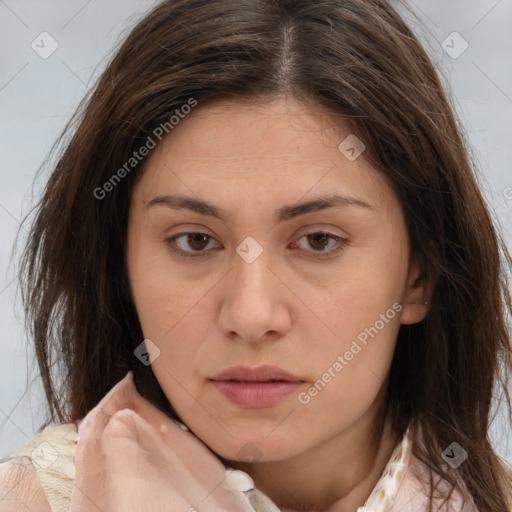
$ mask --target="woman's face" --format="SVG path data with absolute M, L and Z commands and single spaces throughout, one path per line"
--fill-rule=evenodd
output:
M 423 291 L 416 281 L 419 270 L 409 263 L 409 243 L 399 199 L 380 174 L 366 162 L 346 125 L 327 113 L 291 99 L 282 99 L 263 104 L 224 102 L 198 109 L 181 121 L 148 158 L 146 170 L 134 188 L 128 226 L 127 264 L 133 297 L 152 362 L 153 373 L 182 421 L 215 452 L 227 459 L 280 460 L 302 454 L 344 433 L 366 417 L 381 401 L 400 323 L 412 323 L 422 319 L 418 307 Z

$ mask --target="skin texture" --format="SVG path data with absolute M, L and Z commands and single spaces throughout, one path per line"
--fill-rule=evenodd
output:
M 325 112 L 287 97 L 264 103 L 222 102 L 199 108 L 185 118 L 151 154 L 144 172 L 134 187 L 128 227 L 127 266 L 132 293 L 145 338 L 151 340 L 160 352 L 153 351 L 152 370 L 180 418 L 198 438 L 232 465 L 249 473 L 258 487 L 281 507 L 350 510 L 362 505 L 376 483 L 398 439 L 383 416 L 381 405 L 400 323 L 420 322 L 426 314 L 427 287 L 422 281 L 419 267 L 410 258 L 408 237 L 400 204 L 393 190 L 362 156 L 351 162 L 337 147 L 351 133 L 347 124 Z M 233 405 L 208 380 L 228 368 L 239 365 L 251 366 L 275 365 L 305 380 L 299 391 L 306 392 L 349 348 L 360 333 L 373 325 L 397 303 L 402 309 L 380 329 L 324 388 L 305 405 L 294 392 L 273 407 L 249 410 Z M 369 204 L 369 208 L 351 205 L 326 209 L 277 223 L 273 215 L 276 209 L 333 193 L 347 195 Z M 149 203 L 154 197 L 178 193 L 211 202 L 231 215 L 224 221 L 187 210 Z M 249 264 L 235 250 L 249 236 L 264 250 Z M 212 237 L 189 245 L 186 235 L 170 243 L 169 237 L 193 231 Z M 341 245 L 331 237 L 316 242 L 306 235 L 324 231 L 346 240 L 340 252 L 333 252 Z M 178 258 L 171 246 L 193 254 L 202 251 L 199 257 Z M 256 462 L 245 462 L 242 456 L 250 448 L 256 453 Z

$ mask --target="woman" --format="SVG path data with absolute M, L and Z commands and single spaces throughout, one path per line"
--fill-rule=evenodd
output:
M 461 134 L 433 66 L 410 30 L 387 1 L 165 0 L 132 30 L 69 128 L 75 129 L 49 180 L 24 257 L 24 298 L 51 414 L 42 431 L 3 465 L 1 510 L 129 510 L 238 511 L 319 510 L 340 511 L 426 510 L 511 511 L 512 472 L 488 441 L 493 385 L 502 384 L 510 406 L 506 383 L 512 364 L 511 344 L 504 317 L 512 311 L 505 269 L 512 262 L 492 223 L 475 178 Z

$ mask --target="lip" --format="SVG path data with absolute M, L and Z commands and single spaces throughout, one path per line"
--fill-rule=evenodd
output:
M 292 382 L 304 382 L 303 380 L 296 376 L 276 366 L 265 365 L 254 368 L 246 366 L 238 366 L 229 368 L 213 377 L 211 380 L 218 381 L 223 381 L 230 380 L 235 381 L 258 382 L 266 382 L 274 380 Z
M 252 368 L 245 366 L 238 366 L 227 369 L 210 380 L 216 389 L 228 400 L 233 404 L 241 408 L 256 409 L 274 406 L 294 392 L 305 382 L 301 379 L 275 366 L 261 366 L 257 368 Z

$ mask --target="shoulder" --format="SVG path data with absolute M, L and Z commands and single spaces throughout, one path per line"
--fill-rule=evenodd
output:
M 426 465 L 411 453 L 411 459 L 398 493 L 397 498 L 392 509 L 402 512 L 416 512 L 419 510 L 426 510 L 430 489 L 428 484 L 429 478 L 429 470 Z M 442 496 L 433 500 L 434 510 L 438 510 L 441 512 L 480 512 L 470 494 L 460 487 L 456 487 L 453 491 L 448 502 L 443 504 L 443 496 L 450 492 L 451 486 L 445 480 L 438 476 L 433 476 L 433 483 L 436 487 L 436 496 Z M 512 511 L 512 501 L 508 510 Z
M 67 506 L 71 493 L 73 480 L 75 475 L 73 460 L 76 444 L 78 437 L 76 423 L 66 423 L 50 427 L 38 433 L 21 447 L 11 454 L 7 461 L 0 463 L 0 512 L 6 512 L 28 510 L 35 512 L 43 512 L 55 510 L 67 510 Z
M 434 495 L 432 500 L 434 509 L 440 512 L 480 512 L 472 497 L 459 477 L 452 470 L 452 474 L 458 484 L 454 489 L 447 481 L 435 472 L 413 453 L 412 445 L 417 442 L 421 442 L 421 425 L 418 437 L 414 437 L 412 432 L 406 433 L 403 442 L 405 447 L 401 474 L 402 478 L 393 480 L 393 498 L 391 512 L 417 512 L 421 510 L 428 510 L 428 504 L 431 493 L 430 483 L 434 486 Z M 504 467 L 510 472 L 510 477 L 512 480 L 512 464 L 500 457 Z M 511 501 L 503 512 L 512 512 L 512 494 Z M 450 493 L 450 498 L 445 502 L 444 498 Z M 450 473 L 450 468 L 446 466 L 446 471 Z

